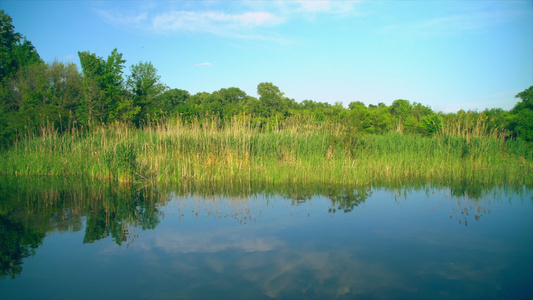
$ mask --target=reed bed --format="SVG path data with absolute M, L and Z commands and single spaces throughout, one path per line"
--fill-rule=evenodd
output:
M 85 176 L 99 179 L 110 178 L 125 182 L 140 181 L 163 184 L 190 182 L 197 184 L 211 185 L 223 182 L 230 185 L 251 182 L 263 182 L 269 184 L 311 183 L 359 185 L 422 182 L 475 182 L 479 184 L 533 185 L 533 152 L 531 145 L 519 140 L 512 140 L 502 131 L 486 129 L 483 120 L 462 120 L 460 124 L 445 124 L 440 132 L 432 137 L 413 136 L 392 132 L 382 135 L 355 135 L 342 124 L 317 123 L 298 116 L 279 121 L 272 126 L 256 125 L 252 117 L 242 115 L 223 121 L 217 118 L 209 118 L 187 121 L 177 118 L 138 129 L 122 124 L 95 127 L 88 131 L 73 129 L 68 134 L 59 134 L 51 128 L 45 128 L 40 136 L 28 136 L 0 154 L 0 174 L 33 175 Z

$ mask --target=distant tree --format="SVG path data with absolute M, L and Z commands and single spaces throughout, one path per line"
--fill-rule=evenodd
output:
M 515 97 L 521 99 L 521 102 L 517 103 L 515 107 L 514 106 L 513 111 L 519 111 L 525 109 L 529 109 L 533 110 L 533 86 L 530 86 L 530 87 L 523 91 L 517 94 Z
M 183 113 L 187 110 L 184 109 L 187 104 L 187 101 L 190 96 L 189 92 L 185 90 L 179 89 L 171 89 L 166 91 L 155 99 L 155 104 L 156 110 L 159 110 L 162 115 L 169 116 L 179 112 L 179 113 Z
M 231 87 L 229 88 L 223 88 L 216 92 L 217 93 L 219 94 L 224 103 L 242 103 L 246 98 L 246 93 L 240 89 L 236 87 Z
M 245 111 L 250 114 L 256 116 L 262 116 L 263 114 L 263 110 L 262 106 L 260 102 L 257 98 L 253 97 L 247 97 L 245 107 Z
M 223 118 L 230 117 L 244 111 L 247 97 L 246 93 L 240 89 L 235 87 L 231 87 L 229 88 L 223 88 L 218 91 L 213 93 L 218 95 L 222 105 L 221 111 L 221 115 Z
M 331 107 L 331 104 L 323 102 L 316 102 L 312 100 L 303 100 L 299 105 L 299 109 L 311 111 L 326 109 Z
M 420 121 L 426 116 L 434 114 L 434 112 L 430 107 L 422 105 L 421 103 L 414 102 L 412 106 L 412 112 L 413 118 L 414 116 L 417 121 Z
M 427 115 L 425 115 L 422 119 L 420 124 L 419 125 L 419 133 L 429 136 L 433 135 L 437 133 L 441 130 L 442 126 L 442 121 L 439 115 L 435 113 Z
M 145 63 L 141 62 L 131 66 L 131 73 L 128 77 L 126 85 L 131 93 L 132 99 L 128 99 L 126 104 L 122 108 L 126 110 L 128 115 L 126 119 L 134 122 L 138 124 L 154 111 L 155 105 L 154 100 L 165 91 L 166 87 L 165 85 L 161 83 L 159 74 L 157 76 L 157 70 L 150 61 Z
M 374 131 L 372 133 L 380 134 L 388 132 L 392 130 L 395 124 L 391 112 L 391 108 L 383 103 L 378 103 L 378 105 L 373 108 L 369 107 L 370 118 L 372 119 L 372 123 Z
M 48 65 L 48 79 L 50 86 L 49 95 L 51 103 L 63 109 L 71 112 L 77 110 L 82 94 L 82 77 L 74 63 L 65 63 L 54 61 L 53 63 Z
M 358 102 L 352 102 L 349 104 L 351 123 L 355 132 L 364 132 L 373 133 L 374 131 L 373 124 L 370 111 L 363 102 L 356 101 Z
M 288 109 L 285 104 L 283 100 L 285 95 L 280 91 L 278 87 L 269 82 L 265 82 L 261 83 L 257 86 L 257 93 L 260 95 L 259 100 L 261 107 L 261 114 L 265 116 L 272 116 L 278 113 L 284 113 L 288 111 Z
M 412 132 L 412 131 L 416 124 L 416 120 L 413 115 L 413 107 L 409 101 L 403 99 L 399 99 L 392 102 L 391 111 L 392 115 L 396 118 L 397 122 L 397 131 L 402 132 Z
M 12 77 L 19 69 L 36 62 L 41 62 L 41 59 L 33 45 L 28 41 L 21 34 L 14 31 L 14 26 L 12 23 L 12 18 L 6 14 L 4 10 L 0 10 L 0 83 L 5 83 L 6 79 Z
M 501 108 L 493 108 L 491 109 L 487 109 L 483 111 L 483 115 L 487 116 L 488 128 L 487 128 L 489 131 L 497 128 L 501 129 L 505 128 L 508 124 L 509 116 L 509 112 L 504 110 Z
M 93 120 L 95 115 L 100 116 L 104 122 L 118 120 L 119 118 L 119 110 L 123 110 L 125 94 L 123 83 L 124 81 L 122 76 L 125 62 L 122 58 L 122 54 L 115 48 L 106 60 L 93 53 L 86 51 L 78 53 L 83 74 L 84 86 L 84 93 L 88 97 L 83 100 L 82 106 L 85 106 L 85 112 L 93 112 L 93 115 L 85 116 L 88 120 Z M 95 108 L 102 111 L 94 111 Z M 123 102 L 121 106 L 118 105 Z
M 354 101 L 356 102 L 350 102 L 348 106 L 350 110 L 352 110 L 358 107 L 361 107 L 362 106 L 366 108 L 365 104 L 363 102 L 359 101 Z
M 524 140 L 529 141 L 533 141 L 533 86 L 530 86 L 529 88 L 517 94 L 515 97 L 521 99 L 521 102 L 517 103 L 510 113 L 509 129 L 513 132 L 514 135 L 519 137 Z

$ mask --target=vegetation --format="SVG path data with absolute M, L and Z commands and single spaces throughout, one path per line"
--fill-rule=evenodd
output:
M 325 123 L 294 116 L 281 121 L 272 119 L 263 126 L 256 124 L 251 116 L 242 115 L 224 123 L 216 117 L 191 121 L 176 119 L 138 129 L 122 124 L 95 127 L 88 133 L 74 129 L 67 134 L 61 134 L 50 126 L 37 137 L 28 136 L 0 155 L 0 169 L 3 174 L 24 175 L 86 175 L 97 178 L 111 178 L 121 181 L 133 181 L 138 180 L 162 183 L 193 181 L 199 183 L 264 181 L 271 183 L 287 182 L 365 184 L 376 182 L 420 181 L 439 182 L 477 181 L 480 185 L 497 183 L 519 185 L 532 183 L 533 151 L 528 143 L 522 140 L 506 139 L 503 132 L 496 130 L 486 133 L 487 122 L 480 116 L 477 121 L 466 115 L 457 122 L 446 123 L 435 137 L 426 137 L 392 132 L 381 135 L 353 135 L 340 123 Z
M 308 100 L 299 103 L 287 97 L 273 83 L 260 83 L 257 88 L 258 99 L 235 87 L 190 95 L 187 91 L 167 88 L 161 81 L 154 66 L 149 61 L 131 65 L 129 75 L 124 75 L 125 61 L 116 48 L 106 59 L 88 51 L 78 52 L 82 72 L 73 63 L 43 62 L 30 42 L 14 31 L 11 18 L 0 10 L 1 50 L 0 71 L 0 174 L 29 175 L 84 175 L 96 178 L 111 178 L 122 181 L 145 181 L 165 183 L 186 181 L 207 184 L 226 182 L 283 182 L 365 184 L 372 182 L 396 182 L 400 180 L 435 182 L 477 182 L 481 185 L 497 183 L 519 185 L 532 183 L 533 153 L 533 86 L 515 96 L 521 100 L 511 111 L 496 109 L 474 112 L 441 113 L 419 103 L 398 98 L 389 107 L 383 103 L 367 106 L 361 102 L 353 102 L 345 109 L 340 102 L 334 105 Z

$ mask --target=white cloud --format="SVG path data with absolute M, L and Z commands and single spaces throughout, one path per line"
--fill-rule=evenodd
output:
M 343 1 L 321 0 L 316 0 L 312 1 L 308 0 L 298 0 L 297 2 L 300 7 L 296 10 L 303 12 L 326 13 L 347 13 L 353 11 L 356 1 Z
M 148 19 L 148 14 L 145 12 L 137 14 L 129 15 L 125 15 L 121 13 L 115 11 L 99 10 L 101 16 L 102 16 L 110 22 L 122 25 L 138 25 L 142 23 Z
M 331 7 L 331 1 L 327 0 L 308 1 L 302 0 L 298 1 L 301 7 L 301 10 L 306 11 L 319 12 L 330 11 Z
M 507 21 L 519 15 L 521 12 L 513 11 L 490 11 L 488 12 L 476 12 L 443 16 L 419 21 L 388 26 L 383 29 L 382 33 L 402 34 L 402 33 L 426 36 L 436 36 L 454 34 L 461 34 L 475 32 L 481 30 L 485 30 L 493 26 Z
M 202 62 L 204 63 L 195 64 L 195 66 L 212 66 L 212 63 L 208 62 Z
M 287 42 L 279 34 L 267 29 L 283 24 L 289 20 L 303 16 L 316 16 L 323 13 L 332 14 L 349 12 L 353 10 L 355 1 L 342 1 L 320 0 L 318 1 L 237 1 L 222 5 L 210 2 L 199 2 L 189 6 L 178 2 L 166 8 L 161 5 L 152 4 L 148 7 L 128 7 L 129 13 L 119 9 L 99 10 L 100 14 L 111 23 L 120 26 L 132 27 L 139 30 L 147 30 L 156 34 L 170 34 L 182 32 L 204 32 L 224 36 L 278 41 L 283 43 Z
M 248 252 L 258 252 L 271 251 L 284 245 L 284 242 L 280 241 L 277 237 L 272 236 L 256 237 L 239 234 L 234 230 L 220 230 L 216 232 L 203 232 L 200 240 L 196 234 L 187 234 L 171 232 L 166 232 L 159 235 L 155 238 L 155 246 L 169 253 L 213 253 L 223 251 L 230 249 L 239 249 Z
M 256 27 L 265 27 L 277 25 L 283 22 L 282 18 L 277 17 L 270 13 L 266 12 L 246 12 L 238 14 L 229 14 L 221 12 L 213 11 L 198 12 L 194 11 L 172 11 L 155 16 L 152 20 L 152 28 L 158 31 L 168 32 L 181 31 L 224 33 L 233 30 L 250 29 Z

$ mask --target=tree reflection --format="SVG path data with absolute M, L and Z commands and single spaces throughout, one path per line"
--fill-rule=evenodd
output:
M 4 277 L 9 276 L 14 279 L 16 275 L 20 274 L 22 271 L 23 258 L 31 256 L 35 254 L 35 250 L 42 242 L 45 236 L 45 233 L 39 232 L 34 228 L 29 228 L 20 223 L 10 219 L 6 216 L 0 215 L 0 276 Z
M 152 189 L 146 188 L 136 188 L 133 186 L 129 186 L 119 189 L 108 187 L 107 192 L 103 201 L 98 202 L 88 211 L 84 243 L 92 243 L 110 236 L 119 245 L 133 239 L 132 232 L 132 228 L 139 227 L 143 230 L 154 229 L 159 223 L 159 211 L 156 204 L 158 199 L 156 199 Z
M 130 243 L 134 240 L 133 228 L 139 227 L 143 230 L 153 229 L 159 224 L 159 207 L 158 202 L 164 199 L 153 188 L 130 185 L 117 185 L 107 182 L 101 183 L 82 181 L 78 179 L 70 180 L 63 178 L 24 178 L 15 177 L 0 179 L 0 274 L 4 279 L 7 275 L 13 278 L 22 272 L 23 259 L 35 254 L 35 250 L 41 245 L 47 232 L 58 231 L 79 231 L 83 228 L 82 217 L 86 217 L 86 229 L 83 243 L 92 243 L 110 236 L 119 246 L 126 242 Z
M 339 191 L 335 194 L 328 196 L 331 200 L 332 204 L 331 205 L 332 207 L 328 209 L 329 212 L 334 213 L 338 211 L 342 211 L 345 213 L 351 212 L 357 206 L 362 203 L 369 197 L 372 195 L 372 190 L 368 187 L 361 187 L 357 189 L 343 189 Z
M 207 185 L 199 185 L 183 182 L 178 186 L 161 186 L 157 188 L 135 184 L 119 184 L 115 182 L 97 182 L 90 180 L 51 177 L 39 178 L 3 177 L 0 181 L 0 275 L 14 277 L 22 272 L 23 259 L 34 254 L 48 232 L 81 231 L 85 222 L 85 234 L 82 243 L 93 243 L 110 237 L 117 245 L 131 245 L 136 238 L 135 229 L 146 230 L 155 229 L 164 216 L 164 211 L 160 209 L 171 198 L 180 197 L 193 198 L 183 202 L 178 201 L 180 206 L 179 215 L 190 214 L 197 217 L 205 216 L 217 219 L 233 218 L 242 225 L 255 221 L 269 205 L 268 198 L 274 196 L 281 196 L 283 203 L 293 206 L 300 206 L 317 196 L 327 197 L 331 202 L 327 212 L 351 212 L 373 194 L 370 186 L 354 186 L 313 183 L 309 184 L 291 182 L 286 184 L 276 185 L 265 182 L 235 182 Z M 477 221 L 486 214 L 490 214 L 490 202 L 478 200 L 485 197 L 488 191 L 494 188 L 473 182 L 462 181 L 454 184 L 445 185 L 457 200 L 453 215 L 458 221 L 466 225 L 473 220 Z M 266 206 L 254 206 L 253 202 L 255 198 L 267 199 Z M 398 191 L 400 187 L 389 185 L 384 189 Z

